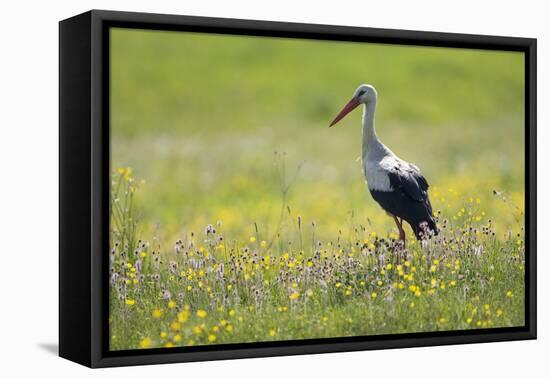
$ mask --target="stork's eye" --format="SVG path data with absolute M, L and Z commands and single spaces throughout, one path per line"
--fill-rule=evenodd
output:
M 361 97 L 365 92 L 366 91 L 362 90 L 358 92 L 357 97 Z

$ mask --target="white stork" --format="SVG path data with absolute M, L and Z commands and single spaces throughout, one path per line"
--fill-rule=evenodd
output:
M 362 136 L 362 168 L 370 192 L 375 201 L 393 218 L 399 230 L 399 238 L 405 247 L 405 233 L 403 229 L 403 220 L 409 223 L 417 239 L 437 233 L 437 227 L 428 195 L 428 182 L 421 174 L 418 167 L 399 158 L 386 146 L 378 139 L 375 129 L 375 113 L 377 101 L 377 93 L 374 86 L 363 84 L 356 90 L 354 95 L 331 123 L 330 128 L 361 104 L 364 104 Z

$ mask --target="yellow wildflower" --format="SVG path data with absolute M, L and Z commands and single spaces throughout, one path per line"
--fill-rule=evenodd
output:
M 151 346 L 152 342 L 150 338 L 148 337 L 144 337 L 140 342 L 140 347 L 143 348 L 149 348 Z
M 189 309 L 184 309 L 184 310 L 179 312 L 177 315 L 178 320 L 180 323 L 184 323 L 188 320 L 189 316 Z
M 161 310 L 157 308 L 158 309 L 154 309 L 152 313 L 153 318 L 158 319 L 162 317 L 162 310 Z
M 197 309 L 196 315 L 200 318 L 204 318 L 208 315 L 206 311 L 201 309 L 199 309 L 198 311 Z
M 203 329 L 202 328 L 200 325 L 197 325 L 192 328 L 193 333 L 197 334 L 201 334 Z

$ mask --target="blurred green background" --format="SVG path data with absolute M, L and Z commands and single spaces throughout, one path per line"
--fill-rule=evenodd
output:
M 186 231 L 201 232 L 206 224 L 221 220 L 226 233 L 236 238 L 253 234 L 256 221 L 262 238 L 269 239 L 278 227 L 281 204 L 281 182 L 292 182 L 288 197 L 291 219 L 299 215 L 308 223 L 315 219 L 318 233 L 332 238 L 339 229 L 347 229 L 351 222 L 366 224 L 381 233 L 393 231 L 393 223 L 371 198 L 363 179 L 358 159 L 361 148 L 361 111 L 356 110 L 333 129 L 327 126 L 361 83 L 373 84 L 378 90 L 377 129 L 380 139 L 402 158 L 418 165 L 432 186 L 430 192 L 435 209 L 451 220 L 462 207 L 475 203 L 504 230 L 523 225 L 514 209 L 523 209 L 524 187 L 524 63 L 523 53 L 406 46 L 121 29 L 111 29 L 111 164 L 113 169 L 130 166 L 138 183 L 143 178 L 135 198 L 141 232 L 150 235 L 154 233 L 165 243 L 171 243 Z M 292 221 L 283 222 L 281 232 L 293 235 Z M 504 197 L 494 198 L 493 189 L 502 192 Z M 287 170 L 281 180 L 281 166 Z

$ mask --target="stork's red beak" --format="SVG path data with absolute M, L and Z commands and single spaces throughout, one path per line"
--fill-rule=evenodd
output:
M 330 127 L 331 127 L 341 120 L 343 118 L 350 112 L 357 107 L 360 103 L 354 96 L 344 107 L 340 112 L 335 118 L 329 126 Z

